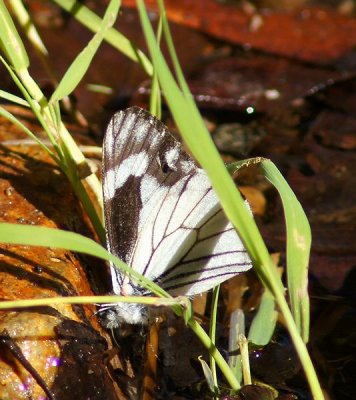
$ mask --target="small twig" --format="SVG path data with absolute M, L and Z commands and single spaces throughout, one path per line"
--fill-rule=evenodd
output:
M 37 371 L 25 357 L 21 349 L 11 337 L 5 328 L 1 333 L 0 340 L 0 344 L 4 345 L 11 353 L 22 365 L 31 375 L 37 383 L 42 389 L 50 400 L 56 400 L 54 393 L 49 389 L 46 383 Z
M 239 337 L 239 344 L 242 362 L 242 367 L 243 375 L 244 385 L 249 385 L 252 383 L 251 376 L 249 359 L 248 346 L 248 341 L 245 336 L 246 335 L 240 334 Z

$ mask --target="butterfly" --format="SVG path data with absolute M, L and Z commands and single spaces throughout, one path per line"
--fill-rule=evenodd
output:
M 252 262 L 237 233 L 226 217 L 206 174 L 185 151 L 179 141 L 171 135 L 165 125 L 146 111 L 137 107 L 133 107 L 114 114 L 106 130 L 103 147 L 103 191 L 104 209 L 108 250 L 135 270 L 160 286 L 174 296 L 181 295 L 192 296 L 208 290 L 237 274 L 252 267 Z M 105 306 L 105 325 L 109 328 L 115 328 L 124 323 L 135 324 L 147 321 L 147 310 L 141 305 L 125 303 Z M 113 292 L 118 295 L 138 295 L 147 293 L 122 272 L 111 266 Z

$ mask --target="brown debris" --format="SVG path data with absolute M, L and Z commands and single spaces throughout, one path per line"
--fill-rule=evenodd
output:
M 356 150 L 356 118 L 342 113 L 327 111 L 323 111 L 313 124 L 311 132 L 313 135 L 323 146 L 336 149 L 347 150 Z
M 90 305 L 58 305 L 0 311 L 0 336 L 2 349 L 0 363 L 0 398 L 23 399 L 39 399 L 44 397 L 43 387 L 48 388 L 48 393 L 53 393 L 53 399 L 117 399 L 117 391 L 109 375 L 104 354 L 108 345 L 105 336 L 95 316 L 95 306 Z M 88 224 L 67 180 L 49 158 L 38 146 L 24 145 L 5 146 L 0 144 L 0 221 L 4 222 L 72 230 L 88 236 L 94 236 Z M 0 244 L 0 299 L 5 300 L 13 300 L 88 295 L 93 295 L 88 279 L 87 260 L 85 264 L 79 256 L 64 250 L 39 247 Z M 0 119 L 0 140 L 9 140 L 8 124 Z M 12 127 L 11 138 L 19 139 L 18 130 Z M 92 267 L 104 268 L 98 261 Z M 35 370 L 43 382 L 39 385 Z M 17 356 L 10 349 L 17 349 Z
M 301 99 L 319 92 L 342 78 L 344 74 L 336 71 L 302 65 L 283 58 L 262 56 L 251 54 L 250 56 L 227 58 L 210 63 L 199 71 L 196 78 L 189 79 L 190 88 L 199 106 L 209 108 L 246 111 L 252 106 L 252 112 L 274 112 L 289 105 L 297 99 Z
M 182 0 L 178 2 L 174 0 L 166 0 L 165 5 L 168 18 L 173 22 L 200 30 L 219 39 L 248 48 L 256 49 L 275 54 L 310 62 L 327 63 L 337 59 L 350 52 L 356 46 L 356 20 L 327 8 L 306 7 L 290 11 L 277 11 L 267 10 L 258 14 L 262 20 L 258 25 L 258 29 L 251 29 L 254 25 L 255 14 L 251 15 L 239 7 L 233 4 L 225 5 L 213 0 L 196 1 Z M 157 10 L 156 0 L 149 0 L 144 3 L 151 10 Z M 137 3 L 133 0 L 127 0 L 122 3 L 129 7 L 135 7 Z

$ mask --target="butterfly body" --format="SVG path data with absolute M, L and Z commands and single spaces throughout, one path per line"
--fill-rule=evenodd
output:
M 191 296 L 207 290 L 242 271 L 249 269 L 253 265 L 236 232 L 224 214 L 207 176 L 184 150 L 179 142 L 171 135 L 163 124 L 144 110 L 134 107 L 114 115 L 109 125 L 104 139 L 103 158 L 103 184 L 104 204 L 108 249 L 137 271 L 156 283 L 173 295 L 186 295 Z M 122 322 L 137 323 L 148 317 L 144 308 L 135 304 L 121 303 L 108 310 L 107 326 L 112 327 L 119 326 Z M 111 273 L 114 293 L 125 295 L 145 294 L 129 278 L 112 266 Z

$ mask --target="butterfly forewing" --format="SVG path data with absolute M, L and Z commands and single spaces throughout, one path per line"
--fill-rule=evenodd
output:
M 251 267 L 251 262 L 236 232 L 225 216 L 205 172 L 197 166 L 163 124 L 144 110 L 134 107 L 114 115 L 108 127 L 104 141 L 103 158 L 103 184 L 105 217 L 109 250 L 130 265 L 138 272 L 155 281 L 174 295 L 193 295 L 207 290 L 234 275 Z M 117 293 L 121 293 L 123 277 L 121 273 L 112 268 L 113 289 Z
M 169 188 L 177 183 L 182 175 L 196 167 L 185 153 L 181 154 L 181 146 L 167 131 L 163 124 L 143 110 L 135 107 L 124 112 L 116 113 L 110 122 L 105 136 L 103 150 L 103 183 L 104 205 L 108 247 L 111 252 L 119 257 L 127 263 L 131 264 L 135 246 L 139 244 L 138 235 L 143 241 L 142 231 L 153 210 L 159 202 L 163 202 L 165 194 Z M 176 170 L 171 170 L 172 165 Z

